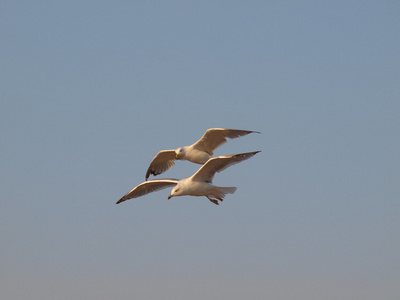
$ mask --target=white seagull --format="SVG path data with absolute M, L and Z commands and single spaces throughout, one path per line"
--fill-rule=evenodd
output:
M 209 160 L 213 154 L 214 150 L 226 142 L 226 138 L 232 139 L 252 133 L 261 133 L 256 131 L 229 129 L 215 128 L 207 130 L 203 136 L 195 143 L 191 145 L 178 148 L 175 150 L 162 150 L 154 157 L 146 173 L 145 180 L 147 180 L 151 174 L 155 176 L 160 174 L 166 171 L 173 166 L 175 160 L 187 160 L 199 164 L 203 164 Z
M 147 194 L 156 191 L 172 186 L 174 187 L 168 197 L 168 201 L 171 197 L 187 195 L 194 196 L 205 196 L 213 203 L 217 205 L 219 204 L 217 200 L 222 201 L 226 194 L 231 194 L 236 191 L 236 187 L 219 187 L 211 184 L 215 173 L 220 172 L 232 165 L 252 157 L 260 151 L 253 152 L 220 156 L 210 159 L 193 175 L 182 180 L 170 179 L 157 179 L 143 182 L 137 186 L 121 198 L 116 204 L 118 204 L 126 200 L 139 197 Z

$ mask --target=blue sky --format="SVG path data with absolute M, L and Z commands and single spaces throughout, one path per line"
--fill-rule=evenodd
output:
M 27 1 L 2 1 L 0 13 L 1 48 L 0 159 L 0 233 L 1 243 L 0 288 L 2 296 L 10 300 L 33 299 L 308 299 L 396 299 L 400 292 L 400 218 L 400 70 L 400 4 L 395 1 Z M 216 155 L 263 150 L 254 157 L 215 176 L 214 184 L 239 187 L 218 208 L 205 198 L 179 197 L 167 201 L 168 189 L 116 205 L 119 198 L 143 180 L 150 161 L 157 152 L 193 143 L 208 129 L 214 127 L 249 129 L 263 132 L 230 141 L 216 151 Z M 182 178 L 194 174 L 199 165 L 179 161 L 164 177 Z

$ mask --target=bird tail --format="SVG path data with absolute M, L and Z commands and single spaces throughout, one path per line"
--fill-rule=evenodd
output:
M 219 205 L 218 200 L 222 202 L 226 194 L 231 194 L 235 192 L 237 188 L 235 187 L 220 187 L 214 186 L 214 188 L 212 192 L 211 192 L 207 195 L 206 196 L 211 202 L 217 205 Z
M 219 187 L 218 190 L 219 193 L 224 194 L 233 194 L 236 190 L 238 188 L 234 187 Z
M 234 187 L 216 187 L 212 194 L 212 196 L 213 196 L 218 199 L 222 201 L 224 198 L 226 194 L 233 194 L 236 190 L 238 188 Z

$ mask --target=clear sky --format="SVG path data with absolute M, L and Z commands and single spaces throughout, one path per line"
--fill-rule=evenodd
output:
M 0 240 L 0 296 L 6 300 L 81 299 L 194 299 L 258 299 L 368 299 L 397 299 L 400 290 L 400 2 L 392 1 L 79 1 L 3 1 L 0 5 L 0 126 Z M 115 205 L 119 198 L 143 180 L 150 161 L 159 150 L 175 148 L 195 142 L 207 129 L 213 127 L 248 129 L 262 132 L 230 141 L 216 151 L 216 155 L 262 150 L 258 155 L 214 176 L 214 184 L 239 187 L 219 207 L 200 197 L 176 197 L 167 202 L 168 189 Z M 199 165 L 178 161 L 174 167 L 160 177 L 182 178 L 194 174 Z

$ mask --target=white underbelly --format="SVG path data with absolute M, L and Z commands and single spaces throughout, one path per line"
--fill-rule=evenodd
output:
M 199 196 L 203 196 L 208 195 L 213 188 L 213 186 L 212 185 L 205 182 L 202 182 L 190 181 L 190 184 L 185 188 L 184 193 L 186 195 Z
M 192 162 L 200 164 L 203 164 L 208 161 L 211 157 L 207 152 L 199 151 L 200 150 L 191 149 L 187 154 L 187 159 Z

